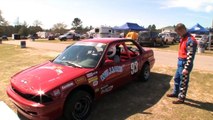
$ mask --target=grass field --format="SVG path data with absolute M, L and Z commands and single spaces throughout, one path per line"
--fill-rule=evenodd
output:
M 172 92 L 173 85 L 173 81 L 172 79 L 176 68 L 167 67 L 158 65 L 155 65 L 153 69 L 151 74 L 150 81 L 143 83 L 135 81 L 124 87 L 102 98 L 95 102 L 94 106 L 93 111 L 90 117 L 91 120 L 153 120 L 212 120 L 213 118 L 213 75 L 212 73 L 196 71 L 192 71 L 190 82 L 186 103 L 181 105 L 173 105 L 171 101 L 176 99 L 172 98 L 167 98 L 166 93 Z M 15 108 L 7 96 L 5 91 L 7 86 L 8 86 L 10 77 L 17 72 L 26 68 L 46 61 L 55 57 L 54 55 L 51 55 L 51 51 L 45 51 L 27 48 L 22 50 L 19 46 L 0 44 L 0 85 L 2 86 L 0 89 L 0 101 L 6 102 L 15 112 Z
M 0 44 L 0 86 L 1 84 L 0 91 L 0 101 L 3 101 L 10 105 L 10 107 L 14 107 L 10 101 L 9 100 L 5 92 L 7 85 L 8 87 L 10 77 L 16 73 L 26 68 L 36 64 L 41 63 L 48 60 L 53 58 L 53 56 L 51 56 L 51 52 L 46 51 L 44 52 L 38 51 L 34 49 L 21 49 L 19 46 L 11 45 Z

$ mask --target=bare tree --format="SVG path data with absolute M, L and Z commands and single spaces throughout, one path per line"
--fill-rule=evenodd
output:
M 0 25 L 3 26 L 8 26 L 9 25 L 8 21 L 7 21 L 2 17 L 2 13 L 0 9 Z
M 38 20 L 36 20 L 33 22 L 33 26 L 42 26 L 42 22 Z
M 66 29 L 67 25 L 63 23 L 58 23 L 54 24 L 52 29 L 54 33 L 61 33 L 62 34 L 66 32 Z

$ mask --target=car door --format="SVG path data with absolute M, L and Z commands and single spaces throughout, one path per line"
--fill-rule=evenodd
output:
M 110 47 L 116 47 L 116 55 L 119 56 L 119 62 L 113 59 L 107 57 L 109 56 L 108 53 L 106 53 L 104 59 L 105 57 L 104 63 L 99 69 L 99 73 L 100 73 L 99 77 L 101 82 L 101 88 L 100 86 L 101 94 L 103 94 L 109 92 L 113 89 L 118 88 L 120 86 L 121 86 L 127 82 L 129 78 L 130 74 L 130 64 L 128 56 L 126 59 L 121 59 L 121 48 L 123 53 L 124 52 L 125 53 L 126 49 L 125 51 L 124 47 L 121 42 L 117 43 L 116 43 L 109 46 L 107 52 L 109 51 Z
M 129 57 L 130 73 L 129 80 L 133 80 L 138 78 L 138 76 L 140 73 L 143 63 L 142 56 L 142 52 L 138 45 L 134 42 L 132 41 L 128 41 L 130 42 L 125 42 L 125 45 L 127 49 L 128 55 L 129 53 Z

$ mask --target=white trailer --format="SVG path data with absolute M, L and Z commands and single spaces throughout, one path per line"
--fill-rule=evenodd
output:
M 41 38 L 44 39 L 48 37 L 49 33 L 48 32 L 40 31 L 36 33 L 40 39 Z
M 114 30 L 112 27 L 104 26 L 99 26 L 101 27 L 96 27 L 88 32 L 89 36 L 91 36 L 95 38 L 112 38 L 110 37 L 114 38 L 119 37 L 119 34 L 115 31 Z

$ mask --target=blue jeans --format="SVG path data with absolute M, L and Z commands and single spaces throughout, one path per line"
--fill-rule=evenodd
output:
M 191 65 L 190 68 L 188 72 L 190 72 L 186 75 L 183 75 L 182 72 L 184 68 L 185 63 L 186 65 L 186 60 L 184 60 L 178 59 L 178 65 L 174 79 L 174 87 L 173 94 L 177 95 L 179 99 L 180 99 L 184 100 L 186 96 L 187 90 L 188 89 L 189 77 L 192 67 Z

